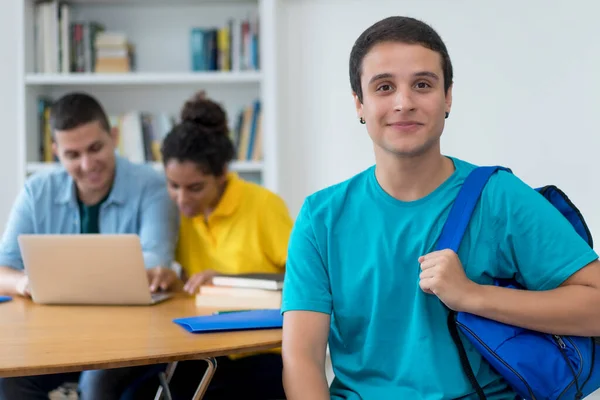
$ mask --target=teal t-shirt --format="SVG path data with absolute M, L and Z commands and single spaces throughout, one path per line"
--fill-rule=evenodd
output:
M 433 251 L 453 202 L 464 180 L 475 165 L 453 158 L 456 170 L 443 184 L 424 198 L 410 202 L 402 202 L 388 195 L 377 183 L 374 166 L 344 182 L 315 193 L 307 198 L 298 216 L 290 239 L 281 311 L 306 310 L 331 314 L 329 345 L 335 378 L 330 389 L 332 399 L 363 400 L 398 399 L 477 399 L 461 366 L 458 354 L 447 328 L 447 309 L 436 296 L 423 293 L 419 286 L 419 256 Z M 515 278 L 529 289 L 543 290 L 557 287 L 572 274 L 597 258 L 597 254 L 579 237 L 566 219 L 544 198 L 512 174 L 502 171 L 491 177 L 476 208 L 458 253 L 468 277 L 479 284 L 492 284 L 492 278 Z M 467 341 L 463 340 L 472 367 L 489 400 L 514 399 L 515 395 Z
M 91 205 L 87 205 L 78 199 L 78 203 L 80 216 L 80 232 L 83 234 L 100 234 L 99 220 L 99 216 L 101 207 L 109 196 L 108 193 L 101 201 L 95 204 Z

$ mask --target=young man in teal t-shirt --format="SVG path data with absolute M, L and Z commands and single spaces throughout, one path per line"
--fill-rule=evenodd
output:
M 283 296 L 284 330 L 283 340 L 284 384 L 288 399 L 468 399 L 477 398 L 464 372 L 446 324 L 449 308 L 548 333 L 600 336 L 600 270 L 598 257 L 561 214 L 543 197 L 507 171 L 494 174 L 485 188 L 457 255 L 450 250 L 434 251 L 440 232 L 461 186 L 474 164 L 442 155 L 439 141 L 452 104 L 452 68 L 446 47 L 436 32 L 423 22 L 411 18 L 391 17 L 372 25 L 357 40 L 350 55 L 350 79 L 359 120 L 365 125 L 374 145 L 376 165 L 346 181 L 308 196 L 296 221 L 290 241 Z M 515 393 L 466 341 L 469 362 L 488 399 L 515 399 Z M 492 278 L 514 278 L 531 290 L 525 291 L 494 287 Z M 324 368 L 326 346 L 329 344 L 335 379 L 328 389 Z

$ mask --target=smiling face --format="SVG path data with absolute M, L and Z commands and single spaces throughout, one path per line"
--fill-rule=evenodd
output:
M 55 130 L 54 135 L 53 151 L 76 183 L 80 199 L 87 203 L 87 199 L 94 200 L 99 200 L 110 191 L 114 177 L 116 160 L 115 155 L 115 148 L 117 141 L 117 131 L 107 132 L 98 121 L 93 121 L 68 130 Z
M 177 206 L 181 214 L 189 218 L 194 217 L 212 210 L 216 207 L 221 197 L 226 180 L 226 172 L 219 176 L 203 173 L 196 162 L 188 161 L 181 161 L 174 159 L 169 159 L 165 166 L 165 172 L 168 183 L 168 191 L 171 199 Z
M 376 151 L 382 151 L 402 157 L 416 157 L 432 151 L 439 151 L 439 142 L 444 126 L 446 112 L 450 112 L 452 100 L 452 87 L 445 91 L 441 58 L 440 54 L 420 45 L 392 41 L 377 44 L 366 54 L 362 62 L 361 86 L 362 90 L 362 103 L 355 93 L 354 97 L 358 116 L 364 118 L 370 136 L 376 147 Z

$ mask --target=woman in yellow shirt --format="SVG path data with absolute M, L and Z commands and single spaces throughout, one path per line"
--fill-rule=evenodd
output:
M 162 154 L 169 194 L 180 210 L 180 226 L 176 257 L 183 270 L 184 291 L 195 295 L 201 285 L 209 283 L 215 274 L 265 273 L 283 273 L 285 268 L 288 241 L 293 223 L 284 201 L 276 194 L 257 184 L 243 180 L 236 174 L 227 170 L 235 154 L 234 146 L 229 136 L 226 113 L 220 105 L 210 100 L 201 92 L 184 104 L 181 113 L 181 121 L 166 137 L 162 145 Z M 285 399 L 282 383 L 282 365 L 280 353 L 258 353 L 238 358 L 222 358 L 218 360 L 218 367 L 205 399 Z M 171 381 L 174 398 L 191 398 L 199 382 L 205 362 L 180 362 Z

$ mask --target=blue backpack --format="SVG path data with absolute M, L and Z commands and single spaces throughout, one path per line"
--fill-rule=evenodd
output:
M 480 400 L 486 399 L 484 392 L 479 385 L 471 368 L 462 342 L 459 336 L 459 330 L 484 358 L 509 384 L 522 398 L 530 400 L 549 400 L 580 399 L 600 388 L 600 355 L 595 357 L 600 345 L 600 338 L 588 337 L 551 335 L 505 324 L 468 313 L 450 311 L 448 318 L 448 328 L 457 347 L 463 369 Z M 491 175 L 500 170 L 511 171 L 502 167 L 479 167 L 472 171 L 465 181 L 453 205 L 437 245 L 437 250 L 450 249 L 458 253 L 458 249 L 474 208 L 486 183 Z M 579 234 L 593 248 L 592 237 L 581 214 L 564 193 L 554 186 L 546 186 L 536 190 L 556 207 L 568 220 Z M 516 282 L 496 280 L 494 284 L 505 287 L 521 288 Z

